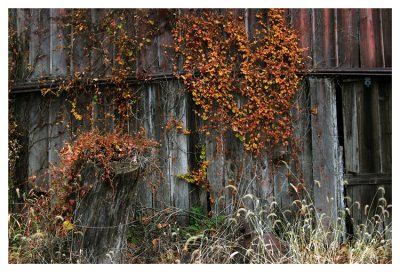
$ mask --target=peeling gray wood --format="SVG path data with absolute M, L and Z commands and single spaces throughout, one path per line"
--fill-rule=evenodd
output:
M 114 168 L 118 173 L 113 180 L 115 188 L 114 196 L 110 184 L 97 180 L 96 174 L 99 170 L 92 164 L 88 164 L 82 173 L 82 178 L 83 184 L 87 185 L 91 184 L 94 187 L 81 199 L 76 199 L 77 205 L 74 215 L 74 223 L 79 231 L 82 231 L 83 235 L 76 235 L 73 241 L 73 251 L 75 256 L 82 255 L 90 263 L 124 263 L 123 252 L 126 248 L 126 234 L 128 226 L 129 213 L 134 204 L 135 190 L 141 170 L 137 166 L 133 165 L 127 168 L 119 163 L 115 163 Z
M 216 137 L 220 137 L 219 133 L 215 131 L 210 136 L 206 138 L 206 158 L 209 163 L 207 170 L 207 178 L 211 186 L 211 190 L 210 197 L 214 199 L 214 203 L 211 203 L 211 210 L 213 214 L 218 214 L 222 213 L 225 207 L 225 197 L 224 193 L 225 189 L 224 172 L 224 165 L 225 161 L 223 143 L 221 147 L 218 147 L 217 144 Z
M 342 229 L 343 233 L 346 233 L 345 216 L 346 212 L 345 207 L 346 209 L 345 203 L 344 196 L 345 198 L 344 183 L 344 174 L 343 163 L 340 162 L 344 162 L 343 161 L 343 147 L 339 145 L 339 153 L 338 160 L 340 163 L 338 164 L 338 170 L 339 176 L 340 178 L 338 183 L 337 184 L 337 202 L 338 218 L 340 215 L 343 220 L 337 222 L 341 229 Z M 345 238 L 343 234 L 340 238 L 343 242 Z
M 159 163 L 160 171 L 154 174 L 158 177 L 155 180 L 155 189 L 153 193 L 153 204 L 156 209 L 164 209 L 171 206 L 170 185 L 167 178 L 169 146 L 168 143 L 168 132 L 166 128 L 168 113 L 170 109 L 167 100 L 169 96 L 170 86 L 166 81 L 162 83 L 153 85 L 154 91 L 154 103 L 153 110 L 154 130 L 153 134 L 155 140 L 159 142 L 161 145 L 159 152 Z M 147 116 L 143 116 L 141 119 L 146 120 Z
M 144 91 L 145 89 L 143 100 L 143 107 L 144 111 L 143 118 L 143 123 L 146 134 L 146 136 L 150 139 L 156 140 L 154 135 L 155 129 L 155 96 L 156 92 L 155 87 L 156 86 L 150 85 L 145 87 Z M 151 186 L 155 181 L 156 176 L 155 173 L 148 173 L 144 178 L 143 176 L 143 180 L 138 186 L 137 201 L 144 207 L 153 207 L 153 197 L 152 193 Z
M 181 174 L 185 174 L 189 172 L 188 157 L 188 136 L 175 130 L 170 130 L 166 135 L 168 139 L 167 144 L 168 163 L 167 166 L 168 171 L 167 180 L 170 185 L 171 205 L 185 211 L 189 211 L 189 188 L 188 183 L 177 178 L 177 175 Z M 172 88 L 174 95 L 170 95 L 167 99 L 167 108 L 171 109 L 166 115 L 168 120 L 171 118 L 175 118 L 182 123 L 183 128 L 187 129 L 187 96 L 178 82 L 173 82 L 168 88 Z M 188 224 L 188 218 L 183 213 L 179 220 L 183 224 Z
M 311 117 L 312 127 L 312 145 L 313 167 L 313 179 L 318 181 L 321 186 L 314 186 L 314 205 L 318 214 L 325 214 L 331 220 L 335 220 L 338 214 L 337 205 L 337 200 L 338 194 L 337 185 L 341 179 L 339 169 L 339 154 L 337 123 L 335 87 L 331 79 L 322 79 L 310 78 L 311 107 L 317 112 Z

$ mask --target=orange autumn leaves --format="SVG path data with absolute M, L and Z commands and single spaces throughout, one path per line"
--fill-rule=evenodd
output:
M 195 103 L 198 107 L 197 114 L 207 123 L 206 128 L 218 129 L 222 132 L 233 131 L 238 139 L 243 142 L 246 149 L 257 155 L 263 150 L 271 150 L 277 147 L 285 147 L 289 145 L 293 136 L 293 130 L 290 113 L 295 95 L 299 87 L 301 79 L 298 75 L 303 63 L 301 55 L 303 50 L 299 48 L 297 37 L 293 31 L 285 23 L 282 9 L 270 9 L 267 14 L 257 13 L 254 35 L 250 37 L 246 30 L 242 16 L 236 16 L 231 12 L 220 14 L 215 10 L 188 13 L 178 18 L 173 34 L 176 46 L 175 50 L 182 59 L 182 71 L 176 71 L 179 78 L 183 80 Z

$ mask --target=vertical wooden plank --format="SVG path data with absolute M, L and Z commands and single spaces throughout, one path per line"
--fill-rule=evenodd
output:
M 75 110 L 82 118 L 76 118 L 72 113 L 72 109 L 71 100 L 68 101 L 68 106 L 71 110 L 71 137 L 73 141 L 80 133 L 89 131 L 92 127 L 91 118 L 92 113 L 91 107 L 92 103 L 92 99 L 91 95 L 85 92 L 81 93 L 75 92 L 76 101 Z
M 29 60 L 30 52 L 29 44 L 30 46 L 31 27 L 32 27 L 30 9 L 17 9 L 15 10 L 10 10 L 10 12 L 15 11 L 16 15 L 16 27 L 18 36 L 19 50 L 21 50 L 20 55 L 21 58 L 20 63 L 19 71 L 17 75 L 18 79 L 26 79 L 30 72 L 28 65 L 30 64 Z M 9 20 L 14 20 L 14 18 L 9 18 Z
M 132 110 L 133 116 L 129 119 L 128 126 L 128 132 L 130 135 L 134 135 L 143 125 L 141 121 L 142 117 L 144 114 L 144 91 L 142 91 L 144 87 L 144 85 L 134 87 L 134 92 L 137 96 L 136 101 L 132 106 Z M 156 108 L 160 108 L 160 103 L 156 100 Z M 156 88 L 156 98 L 158 97 L 157 92 L 159 88 Z M 157 140 L 159 141 L 160 140 L 160 136 L 158 136 Z
M 87 44 L 88 40 L 87 33 L 85 32 L 80 32 L 72 27 L 72 33 L 74 33 L 71 43 L 71 58 L 72 56 L 71 65 L 71 70 L 72 74 L 87 72 L 89 72 L 91 65 L 90 61 L 88 48 Z M 90 10 L 84 10 L 86 16 L 85 20 L 89 20 Z
M 169 205 L 185 211 L 189 211 L 189 188 L 188 183 L 178 178 L 177 175 L 187 174 L 189 171 L 188 144 L 188 136 L 174 128 L 164 130 L 164 138 L 163 145 L 165 149 L 164 152 L 165 163 L 164 167 L 165 178 L 164 183 L 169 187 L 169 191 L 165 192 L 163 196 L 169 197 Z M 176 120 L 182 124 L 183 129 L 187 129 L 187 97 L 182 88 L 177 81 L 173 81 L 166 84 L 162 97 L 165 103 L 163 109 L 165 110 L 163 114 L 166 120 L 165 124 L 170 120 Z M 188 218 L 185 213 L 179 213 L 178 221 L 182 224 L 188 224 Z M 168 198 L 163 201 L 168 201 Z
M 362 81 L 354 81 L 350 82 L 344 82 L 342 89 L 342 104 L 344 133 L 344 145 L 345 173 L 359 173 L 360 169 L 360 159 L 359 130 L 358 126 L 359 124 L 360 106 L 359 100 L 360 92 L 363 88 Z
M 28 160 L 29 164 L 28 171 L 28 177 L 36 176 L 35 183 L 40 186 L 46 185 L 48 178 L 47 172 L 48 162 L 48 105 L 46 100 L 39 93 L 31 94 L 30 102 L 27 106 L 29 110 L 29 127 L 28 132 L 29 142 L 28 149 L 29 155 Z
M 64 48 L 66 44 L 66 40 L 64 36 L 64 32 L 60 25 L 58 21 L 65 15 L 65 9 L 50 9 L 50 70 L 49 72 L 51 76 L 61 76 L 59 75 L 67 76 L 67 56 L 65 53 Z
M 95 43 L 92 49 L 90 61 L 91 67 L 91 72 L 96 76 L 100 77 L 111 76 L 111 68 L 110 61 L 113 57 L 112 55 L 113 51 L 109 35 L 105 34 L 104 28 L 105 22 L 104 24 L 105 17 L 109 10 L 105 9 L 90 9 L 90 15 L 92 24 L 91 27 L 91 31 L 95 33 L 94 37 Z M 108 60 L 106 60 L 106 56 L 108 56 Z
M 204 142 L 201 138 L 198 132 L 198 129 L 200 126 L 201 119 L 195 114 L 194 109 L 195 105 L 192 99 L 192 96 L 188 92 L 188 114 L 187 119 L 188 129 L 191 133 L 188 137 L 188 147 L 189 169 L 194 170 L 199 168 L 199 156 L 202 148 L 205 148 Z M 205 189 L 193 184 L 189 184 L 189 201 L 190 209 L 195 208 L 201 208 L 205 215 L 208 211 L 207 202 L 207 193 Z
M 273 201 L 274 195 L 274 188 L 271 177 L 271 170 L 268 163 L 268 159 L 266 158 L 260 158 L 257 162 L 257 166 L 256 173 L 258 178 L 256 181 L 255 192 L 256 190 L 256 197 L 260 198 L 261 203 L 260 204 L 264 206 L 269 204 Z
M 144 88 L 143 105 L 144 103 L 143 110 L 144 108 L 143 117 L 143 126 L 146 133 L 146 137 L 155 140 L 155 130 L 154 126 L 155 126 L 154 120 L 155 116 L 155 108 L 156 102 L 155 104 L 156 87 L 153 85 L 149 85 Z M 152 193 L 151 186 L 155 181 L 156 177 L 155 173 L 148 173 L 148 175 L 142 179 L 144 181 L 139 183 L 137 189 L 137 196 L 139 201 L 142 206 L 147 207 L 153 207 L 153 197 Z
M 377 113 L 378 109 L 376 109 L 378 101 L 375 101 L 374 95 L 376 82 L 372 82 L 372 85 L 368 87 L 362 84 L 357 92 L 357 98 L 360 102 L 358 107 L 359 111 L 358 120 L 359 140 L 360 148 L 359 152 L 360 154 L 359 161 L 360 159 L 360 173 L 375 173 L 379 171 L 379 163 L 380 159 L 379 148 L 379 131 L 377 128 Z
M 15 172 L 16 184 L 20 184 L 19 187 L 23 192 L 28 192 L 28 185 L 26 182 L 29 176 L 28 170 L 29 168 L 29 132 L 30 106 L 31 95 L 27 94 L 22 94 L 14 96 L 14 108 L 15 118 L 21 132 L 20 143 L 22 147 L 20 152 L 19 157 L 16 163 L 15 169 L 19 169 Z
M 177 131 L 175 135 L 176 139 L 176 145 L 174 148 L 176 159 L 173 163 L 173 168 L 174 176 L 171 182 L 171 194 L 172 204 L 176 207 L 185 211 L 189 211 L 189 197 L 188 184 L 185 182 L 183 182 L 176 177 L 177 174 L 184 174 L 189 172 L 188 161 L 188 136 L 184 134 Z M 185 129 L 187 128 L 187 96 L 184 92 L 182 95 L 183 90 L 179 84 L 179 82 L 175 82 L 174 86 L 178 95 L 179 103 L 178 101 L 175 115 L 182 124 Z M 181 222 L 188 223 L 188 217 L 183 217 Z M 182 96 L 179 97 L 180 92 Z
M 59 161 L 58 154 L 59 150 L 64 146 L 65 141 L 70 141 L 70 135 L 66 125 L 69 121 L 69 111 L 66 107 L 63 95 L 59 97 L 50 97 L 49 100 L 48 130 L 48 158 L 49 164 L 54 164 Z
M 337 135 L 337 123 L 335 87 L 331 79 L 324 79 L 310 78 L 311 106 L 316 114 L 311 117 L 312 129 L 312 145 L 313 167 L 313 178 L 319 182 L 320 186 L 314 186 L 314 202 L 317 213 L 322 214 L 323 213 L 327 215 L 329 219 L 334 220 L 337 216 L 337 199 L 338 195 L 337 188 L 337 184 L 341 181 L 339 170 L 339 166 L 342 162 L 339 161 L 339 147 Z
M 154 203 L 155 207 L 159 209 L 163 209 L 171 206 L 171 190 L 169 164 L 168 166 L 169 158 L 169 135 L 166 126 L 168 119 L 170 115 L 168 114 L 170 105 L 167 102 L 168 98 L 176 91 L 174 90 L 170 90 L 169 84 L 167 82 L 163 82 L 157 85 L 155 96 L 155 117 L 154 115 L 155 124 L 154 125 L 156 129 L 155 134 L 156 139 L 160 142 L 161 145 L 159 158 L 160 160 L 160 168 L 162 171 L 160 180 L 154 185 L 155 188 L 153 193 Z M 147 117 L 141 116 L 138 118 L 144 119 Z
M 50 25 L 49 14 L 49 9 L 31 9 L 32 26 L 30 36 L 30 48 L 29 63 L 32 67 L 33 71 L 30 78 L 35 78 L 47 76 L 49 75 L 50 59 L 50 36 L 49 29 Z
M 171 32 L 171 24 L 169 16 L 170 16 L 169 11 L 164 9 L 158 10 L 159 18 L 160 22 L 159 23 L 158 48 L 159 68 L 160 73 L 168 73 L 172 72 L 173 60 L 175 56 L 174 47 L 173 48 L 174 43 L 173 38 Z
M 257 12 L 260 12 L 260 9 L 256 9 L 252 8 L 250 9 L 246 9 L 247 12 L 245 12 L 245 25 L 248 35 L 248 36 L 250 39 L 254 37 L 255 35 L 255 31 L 258 26 L 256 15 L 257 15 Z
M 246 208 L 253 209 L 253 200 L 250 198 L 245 198 L 243 197 L 249 194 L 254 196 L 255 192 L 254 176 L 253 165 L 253 155 L 245 151 L 243 147 L 240 147 L 238 154 L 238 167 L 237 176 L 236 180 L 238 192 L 237 198 L 244 204 Z
M 273 174 L 274 190 L 274 196 L 282 212 L 283 211 L 290 210 L 292 199 L 289 194 L 290 188 L 289 190 L 288 169 L 285 164 L 281 163 L 279 165 L 275 166 Z
M 221 193 L 224 197 L 219 204 L 223 204 L 224 205 L 223 209 L 226 214 L 230 214 L 235 204 L 237 204 L 238 199 L 244 195 L 238 195 L 238 191 L 240 184 L 241 180 L 239 178 L 243 173 L 243 166 L 245 154 L 243 144 L 236 138 L 232 132 L 227 132 L 225 137 L 224 148 L 224 155 L 223 159 L 224 163 L 223 176 L 223 185 L 225 188 L 221 188 Z M 231 188 L 227 188 L 227 186 L 231 185 L 237 189 Z M 243 183 L 247 182 L 243 180 Z
M 312 36 L 310 31 L 312 27 L 311 22 L 311 9 L 292 9 L 291 12 L 292 22 L 293 26 L 296 30 L 299 36 L 300 46 L 302 48 L 308 48 L 303 53 L 303 57 L 306 62 L 306 66 L 312 66 L 308 57 L 312 55 Z
M 380 137 L 380 141 L 382 155 L 381 158 L 381 173 L 392 173 L 392 114 L 391 104 L 392 99 L 392 95 L 391 82 L 379 81 L 379 113 Z
M 144 91 L 144 112 L 143 119 L 146 136 L 147 137 L 151 139 L 155 139 L 155 118 L 156 96 L 156 92 L 157 86 L 153 84 L 149 84 L 148 86 L 145 86 Z
M 153 100 L 149 96 L 149 92 L 157 92 L 157 88 L 153 88 L 155 86 L 145 85 L 139 87 L 135 90 L 140 96 L 136 105 L 137 108 L 135 116 L 129 120 L 128 125 L 128 133 L 131 135 L 135 135 L 141 128 L 145 129 L 146 137 L 151 137 L 149 130 L 149 127 L 153 126 L 153 124 L 149 122 L 149 118 L 147 117 L 151 112 L 149 105 L 149 100 Z M 153 205 L 154 198 L 152 192 L 152 183 L 154 180 L 155 173 L 151 172 L 146 172 L 140 179 L 135 189 L 135 204 L 140 208 L 155 208 Z M 159 189 L 156 187 L 155 191 Z M 162 154 L 159 155 L 162 157 Z
M 222 144 L 219 145 L 217 141 L 217 137 L 222 137 L 219 133 L 215 131 L 210 136 L 206 137 L 206 151 L 207 161 L 209 161 L 207 172 L 207 177 L 209 182 L 211 186 L 211 192 L 210 196 L 216 201 L 213 203 L 211 203 L 211 210 L 213 214 L 217 214 L 221 213 L 224 209 L 225 205 L 225 198 L 224 193 L 225 189 L 224 176 L 224 166 L 225 162 L 223 141 L 222 139 Z
M 370 68 L 383 67 L 382 50 L 380 40 L 381 35 L 380 33 L 379 14 L 379 10 L 375 9 L 360 9 L 360 41 L 359 39 L 360 47 L 360 62 L 361 68 Z
M 310 93 L 307 87 L 307 81 L 303 80 L 302 84 L 298 93 L 297 94 L 292 112 L 292 115 L 294 119 L 294 126 L 295 136 L 299 139 L 298 142 L 300 153 L 299 155 L 300 165 L 303 176 L 305 188 L 311 196 L 313 193 L 313 189 L 314 185 L 312 173 L 312 152 L 311 129 L 310 99 Z M 291 170 L 294 171 L 297 176 L 300 177 L 300 173 L 296 173 L 295 167 Z
M 380 10 L 381 14 L 381 22 L 383 41 L 383 45 L 384 57 L 385 67 L 392 67 L 392 9 L 382 9 Z
M 115 93 L 112 87 L 105 87 L 101 89 L 101 94 L 96 94 L 93 90 L 97 87 L 95 83 L 90 93 L 86 93 L 86 96 L 89 98 L 88 103 L 90 103 L 91 115 L 92 119 L 91 127 L 96 128 L 103 132 L 111 132 L 114 128 L 114 123 L 115 113 L 113 100 L 115 97 Z M 128 126 L 128 133 L 129 131 L 129 124 Z
M 334 9 L 315 9 L 313 13 L 313 24 L 315 28 L 312 42 L 313 50 L 313 61 L 314 67 L 319 68 L 328 68 L 336 66 L 336 57 L 335 40 L 334 17 Z
M 160 61 L 158 53 L 159 53 L 159 36 L 157 35 L 150 36 L 152 25 L 146 24 L 142 24 L 138 26 L 139 28 L 139 39 L 143 39 L 145 43 L 143 49 L 139 51 L 138 68 L 137 74 L 138 73 L 141 75 L 150 75 L 153 73 L 157 73 L 159 68 L 159 61 Z M 149 14 L 148 20 L 155 22 L 158 18 L 155 18 L 156 14 L 154 10 L 146 10 Z
M 346 68 L 360 68 L 359 49 L 359 30 L 358 26 L 359 18 L 359 11 L 355 9 L 338 9 L 338 41 L 339 67 Z
M 337 210 L 340 211 L 346 212 L 345 209 L 346 208 L 345 203 L 344 196 L 345 198 L 344 181 L 344 174 L 343 161 L 344 151 L 342 146 L 339 146 L 338 154 L 338 162 L 339 160 L 338 169 L 339 181 L 337 184 Z M 345 220 L 343 220 L 339 222 L 336 222 L 341 225 L 341 229 L 343 230 L 343 235 L 346 231 Z M 343 239 L 345 238 L 344 235 L 340 238 Z M 343 216 L 342 219 L 346 219 Z
M 382 157 L 383 157 L 381 145 L 382 141 L 381 135 L 382 135 L 381 129 L 380 118 L 380 91 L 381 85 L 378 80 L 373 80 L 371 87 L 371 103 L 370 108 L 372 113 L 372 117 L 370 120 L 371 124 L 369 130 L 372 135 L 373 145 L 370 147 L 374 149 L 373 150 L 374 166 L 374 171 L 372 172 L 378 173 L 382 173 L 383 168 L 382 161 Z
M 383 152 L 382 135 L 382 126 L 380 118 L 380 95 L 380 86 L 379 81 L 373 80 L 371 87 L 366 87 L 363 80 L 357 80 L 359 81 L 345 82 L 343 86 L 343 112 L 344 122 L 345 144 L 345 167 L 347 173 L 377 173 L 382 171 L 383 166 L 381 162 L 384 156 Z
M 351 199 L 351 204 L 350 208 L 351 212 L 351 217 L 353 220 L 353 224 L 358 225 L 362 223 L 365 205 L 361 205 L 359 195 L 360 197 L 360 191 L 361 187 L 359 186 L 349 186 L 348 185 L 347 190 Z

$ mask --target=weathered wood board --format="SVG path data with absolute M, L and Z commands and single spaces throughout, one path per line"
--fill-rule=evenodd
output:
M 129 213 L 135 201 L 135 190 L 140 174 L 141 169 L 137 166 L 120 171 L 113 180 L 115 191 L 112 190 L 110 184 L 97 180 L 96 175 L 96 171 L 100 171 L 94 165 L 88 164 L 82 173 L 82 182 L 86 185 L 92 185 L 93 187 L 85 196 L 82 200 L 77 199 L 77 206 L 74 215 L 74 223 L 77 229 L 83 233 L 82 235 L 76 235 L 73 244 L 73 250 L 74 256 L 81 256 L 83 260 L 93 263 L 124 263 L 122 251 L 126 248 L 126 233 L 128 226 Z M 119 165 L 115 163 L 114 168 L 118 173 Z
M 214 136 L 208 137 L 196 135 L 201 123 L 193 112 L 194 106 L 178 81 L 166 79 L 158 82 L 148 82 L 132 87 L 139 100 L 132 110 L 138 114 L 129 123 L 128 130 L 132 135 L 143 126 L 148 137 L 161 143 L 159 154 L 161 175 L 155 172 L 143 178 L 135 189 L 137 198 L 142 206 L 162 209 L 172 206 L 187 211 L 195 207 L 202 207 L 205 212 L 211 209 L 215 214 L 228 211 L 238 198 L 250 193 L 269 202 L 273 195 L 283 208 L 289 207 L 293 200 L 289 195 L 288 170 L 284 164 L 278 169 L 270 169 L 266 162 L 268 158 L 257 160 L 245 153 L 241 144 L 231 135 L 223 135 L 223 142 L 218 148 Z M 388 181 L 392 171 L 391 150 L 391 83 L 388 77 L 381 79 L 372 76 L 372 86 L 365 86 L 365 78 L 353 77 L 339 86 L 332 79 L 308 77 L 309 86 L 304 86 L 296 105 L 296 133 L 302 139 L 300 159 L 306 185 L 319 211 L 334 216 L 341 205 L 341 173 L 352 174 L 354 178 L 364 174 L 383 174 Z M 328 69 L 391 68 L 391 9 L 291 9 L 285 14 L 298 32 L 301 46 L 308 48 L 303 56 L 312 55 L 314 68 Z M 111 76 L 111 65 L 104 65 L 101 51 L 107 49 L 112 57 L 116 48 L 101 33 L 97 38 L 102 41 L 94 52 L 85 52 L 84 47 L 85 37 L 68 38 L 68 29 L 61 29 L 56 20 L 69 11 L 62 9 L 29 9 L 16 11 L 16 23 L 21 42 L 27 42 L 29 48 L 24 54 L 24 65 L 30 64 L 34 68 L 29 80 L 33 81 L 41 77 L 69 75 L 75 72 L 82 72 L 90 65 L 93 76 L 102 75 Z M 112 131 L 116 126 L 107 113 L 116 111 L 111 102 L 113 87 L 106 87 L 100 91 L 108 94 L 97 101 L 91 94 L 79 93 L 77 103 L 77 109 L 84 112 L 89 105 L 94 122 L 75 121 L 63 97 L 43 98 L 38 94 L 15 96 L 26 101 L 18 103 L 20 120 L 25 119 L 28 147 L 25 176 L 35 175 L 47 167 L 48 163 L 57 161 L 56 153 L 65 139 L 69 140 L 76 136 L 78 128 L 83 131 L 97 126 L 101 131 Z M 171 28 L 163 10 L 155 10 L 152 16 L 161 16 L 158 22 L 160 30 L 148 43 L 133 70 L 149 73 L 170 75 L 172 66 L 170 58 L 174 50 L 162 45 L 172 45 Z M 209 162 L 208 177 L 212 187 L 211 196 L 216 201 L 212 205 L 205 191 L 176 177 L 197 167 L 194 154 L 198 144 L 206 147 Z M 255 34 L 257 9 L 233 10 L 235 16 L 241 15 L 250 37 Z M 336 107 L 343 112 L 344 147 L 343 152 L 344 170 L 341 169 L 341 151 L 338 140 Z M 192 132 L 188 135 L 179 132 L 174 128 L 167 129 L 166 124 L 173 118 Z M 349 184 L 348 194 L 356 196 L 370 190 L 372 185 L 365 186 Z M 90 10 L 89 17 L 94 26 L 104 18 L 105 10 Z M 58 122 L 61 114 L 72 122 L 70 127 Z M 336 94 L 341 91 L 343 105 L 336 105 Z M 131 29 L 143 36 L 146 29 Z M 387 181 L 384 185 L 388 196 L 390 189 Z M 236 186 L 237 195 L 233 191 L 228 185 Z M 362 203 L 370 201 L 371 197 L 366 196 Z M 315 186 L 314 180 L 318 180 L 321 186 Z
M 324 214 L 331 220 L 336 217 L 338 210 L 337 204 L 338 190 L 337 184 L 341 183 L 341 178 L 339 172 L 339 148 L 337 135 L 336 108 L 336 98 L 335 94 L 336 90 L 332 80 L 325 78 L 321 79 L 317 78 L 310 78 L 311 107 L 314 113 L 311 118 L 312 134 L 312 149 L 313 171 L 313 178 L 319 186 L 314 186 L 314 203 L 316 210 L 319 214 Z

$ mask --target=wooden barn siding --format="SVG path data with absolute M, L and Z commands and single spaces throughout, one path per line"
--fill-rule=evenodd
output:
M 391 9 L 289 9 L 286 16 L 288 20 L 299 34 L 300 45 L 307 49 L 303 55 L 312 57 L 308 64 L 315 69 L 348 68 L 386 68 L 391 67 L 391 31 Z M 44 76 L 70 75 L 76 72 L 83 72 L 85 67 L 91 67 L 86 72 L 102 75 L 110 75 L 111 67 L 105 65 L 99 51 L 105 49 L 113 53 L 116 49 L 100 32 L 97 36 L 101 42 L 98 47 L 88 54 L 81 49 L 86 38 L 82 35 L 76 35 L 72 41 L 67 32 L 73 30 L 69 28 L 61 29 L 57 21 L 61 19 L 70 11 L 66 9 L 36 9 L 26 10 L 18 9 L 16 16 L 18 29 L 21 41 L 29 40 L 29 57 L 25 62 L 34 67 L 30 77 L 23 80 L 34 80 L 39 77 Z M 167 18 L 162 10 L 157 10 L 153 16 L 159 16 L 159 32 L 138 56 L 136 71 L 140 73 L 165 73 L 170 74 L 172 69 L 170 60 L 173 55 L 173 48 L 168 48 L 173 42 Z M 244 15 L 249 35 L 253 35 L 256 24 L 255 18 L 256 8 L 246 10 L 235 10 L 235 14 Z M 91 9 L 89 18 L 96 24 L 104 15 L 104 9 Z M 143 35 L 146 31 L 142 24 L 137 31 Z
M 282 208 L 289 209 L 293 200 L 289 193 L 289 185 L 287 177 L 289 171 L 286 165 L 281 165 L 275 169 L 270 169 L 265 158 L 257 159 L 245 152 L 241 143 L 232 135 L 228 133 L 218 148 L 214 137 L 219 135 L 202 136 L 186 135 L 177 132 L 174 128 L 165 130 L 166 123 L 173 118 L 181 122 L 184 128 L 194 132 L 202 124 L 191 112 L 192 108 L 188 102 L 189 98 L 178 81 L 174 80 L 139 86 L 142 95 L 138 103 L 138 117 L 130 126 L 133 134 L 140 127 L 144 127 L 148 137 L 161 143 L 159 159 L 163 179 L 159 179 L 159 173 L 153 172 L 144 177 L 137 189 L 138 204 L 145 207 L 165 208 L 171 206 L 186 210 L 192 207 L 202 207 L 205 212 L 207 208 L 207 197 L 204 191 L 177 178 L 177 174 L 185 174 L 197 166 L 192 156 L 196 151 L 196 145 L 205 146 L 207 154 L 207 159 L 210 163 L 208 169 L 208 178 L 212 188 L 210 196 L 216 200 L 211 206 L 213 214 L 230 210 L 237 196 L 234 189 L 225 187 L 231 185 L 236 187 L 240 195 L 253 194 L 266 203 L 275 198 Z M 17 117 L 29 136 L 29 153 L 28 176 L 35 175 L 43 177 L 43 181 L 49 180 L 46 170 L 49 162 L 54 163 L 58 160 L 56 153 L 64 143 L 77 136 L 80 131 L 88 130 L 92 125 L 88 120 L 76 121 L 70 112 L 70 106 L 63 97 L 42 97 L 40 93 L 18 94 L 16 107 L 18 111 Z M 307 187 L 311 189 L 313 177 L 311 169 L 315 164 L 311 150 L 310 118 L 307 112 L 303 111 L 296 114 L 301 116 L 296 132 L 304 138 L 303 145 L 305 152 L 301 154 L 302 169 L 304 169 Z M 315 90 L 311 83 L 310 91 L 305 89 L 299 102 L 303 104 L 309 103 L 310 98 L 306 96 L 309 92 L 314 94 L 321 93 L 319 88 L 325 88 L 324 84 L 331 84 L 323 79 Z M 92 102 L 90 97 L 83 95 L 78 98 L 78 109 L 83 109 Z M 93 125 L 109 130 L 111 121 L 101 119 Z M 313 141 L 313 148 L 324 149 L 324 145 Z M 99 113 L 104 106 L 97 104 L 92 112 Z M 318 125 L 314 122 L 314 127 L 323 127 L 323 119 Z M 314 98 L 315 101 L 324 101 L 324 98 Z M 66 127 L 69 120 L 71 124 Z
M 385 198 L 388 204 L 392 204 L 392 190 L 391 183 L 392 163 L 391 159 L 392 155 L 391 118 L 391 81 L 373 78 L 371 86 L 367 87 L 364 83 L 364 79 L 345 81 L 342 87 L 344 130 L 344 145 L 352 148 L 345 149 L 345 168 L 346 172 L 345 177 L 347 181 L 346 190 L 349 197 L 348 203 L 354 220 L 358 224 L 366 221 L 367 218 L 378 214 L 382 216 L 378 206 L 383 204 L 382 202 L 378 203 L 379 198 Z M 392 223 L 389 217 L 385 219 L 386 226 Z M 364 209 L 366 205 L 370 206 L 366 213 Z M 356 202 L 360 202 L 360 210 L 357 206 Z M 384 190 L 377 190 L 382 187 Z M 391 216 L 391 208 L 389 212 Z
M 162 171 L 165 177 L 164 181 L 155 180 L 155 174 L 145 178 L 137 192 L 138 198 L 142 205 L 162 208 L 173 205 L 186 210 L 192 207 L 200 206 L 207 210 L 207 201 L 205 192 L 176 178 L 176 174 L 183 174 L 194 168 L 195 144 L 205 144 L 210 165 L 208 174 L 213 190 L 211 195 L 216 201 L 211 208 L 215 212 L 219 212 L 229 207 L 235 196 L 231 189 L 224 188 L 230 184 L 236 186 L 241 195 L 252 193 L 266 200 L 275 196 L 282 207 L 290 207 L 293 199 L 288 196 L 289 186 L 286 176 L 288 170 L 283 166 L 279 169 L 270 169 L 261 161 L 254 162 L 252 158 L 245 154 L 240 144 L 232 144 L 231 135 L 226 136 L 222 153 L 216 151 L 216 144 L 212 138 L 181 135 L 162 128 L 170 117 L 175 117 L 193 132 L 201 123 L 191 112 L 193 107 L 188 96 L 181 94 L 172 95 L 168 90 L 182 89 L 176 81 L 166 82 L 162 84 L 148 84 L 138 87 L 138 92 L 142 94 L 138 109 L 139 120 L 133 120 L 129 123 L 131 131 L 136 131 L 141 126 L 146 127 L 147 136 L 163 143 L 160 154 Z M 292 9 L 287 11 L 287 18 L 299 33 L 300 45 L 307 48 L 305 55 L 313 56 L 309 65 L 317 69 L 354 68 L 382 68 L 391 67 L 391 10 L 359 9 Z M 29 81 L 41 76 L 69 75 L 81 70 L 89 63 L 93 70 L 110 75 L 110 66 L 106 67 L 94 52 L 91 59 L 82 55 L 80 39 L 70 40 L 65 30 L 58 29 L 56 19 L 69 11 L 64 9 L 50 10 L 16 10 L 21 40 L 29 40 L 29 63 L 34 67 Z M 340 147 L 333 140 L 334 131 L 316 132 L 317 127 L 323 127 L 316 115 L 311 118 L 307 111 L 311 106 L 326 107 L 325 96 L 329 96 L 333 104 L 332 96 L 335 91 L 329 79 L 311 79 L 299 102 L 304 109 L 296 133 L 303 135 L 301 160 L 307 188 L 318 198 L 326 198 L 314 191 L 314 179 L 321 178 L 323 160 L 318 159 L 317 148 L 321 148 L 319 140 L 333 149 L 326 161 L 336 174 L 341 171 L 334 160 L 340 158 Z M 25 96 L 18 99 L 22 108 L 28 109 L 30 115 L 27 125 L 29 133 L 29 148 L 30 152 L 28 176 L 37 173 L 56 157 L 54 150 L 65 140 L 71 139 L 72 131 L 82 126 L 89 128 L 90 124 L 73 121 L 72 128 L 67 129 L 60 124 L 53 125 L 58 115 L 52 111 L 60 106 L 69 109 L 62 98 L 45 106 L 39 105 L 50 98 L 44 99 L 37 93 L 31 95 L 32 103 L 26 104 Z M 171 52 L 162 45 L 172 44 L 172 38 L 164 18 L 160 22 L 160 33 L 139 57 L 137 71 L 144 69 L 154 73 L 170 74 L 171 70 L 169 59 Z M 256 10 L 251 9 L 237 12 L 245 15 L 249 36 L 254 32 L 255 16 Z M 112 105 L 105 103 L 95 107 L 93 113 L 97 116 L 106 119 L 105 112 L 111 109 Z M 91 10 L 92 21 L 101 20 L 105 10 Z M 391 114 L 382 111 L 383 133 L 391 133 L 390 126 L 383 120 Z M 331 104 L 331 112 L 320 112 L 333 123 L 336 116 Z M 333 175 L 330 186 L 333 192 L 341 190 L 334 185 L 339 179 Z M 37 120 L 48 120 L 47 127 L 35 128 Z M 105 128 L 112 128 L 112 122 L 109 118 L 107 123 L 98 122 L 98 126 Z M 88 97 L 80 97 L 79 102 L 82 106 L 92 102 Z M 336 208 L 329 205 L 322 206 L 320 210 L 329 214 L 331 210 Z M 28 24 L 27 32 L 30 38 L 23 35 L 25 22 L 32 19 L 32 24 Z M 382 152 L 390 152 L 391 148 L 387 143 L 382 143 Z M 115 50 L 108 40 L 103 43 L 110 51 Z M 41 108 L 45 109 L 39 115 L 33 111 Z M 255 180 L 255 173 L 260 173 L 261 179 Z M 382 167 L 391 167 L 391 162 L 386 162 Z M 38 52 L 42 55 L 38 60 L 35 56 Z M 68 117 L 68 110 L 64 110 L 64 115 Z M 321 99 L 321 92 L 327 92 Z M 333 194 L 334 202 L 339 201 Z M 45 31 L 35 32 L 39 28 Z

